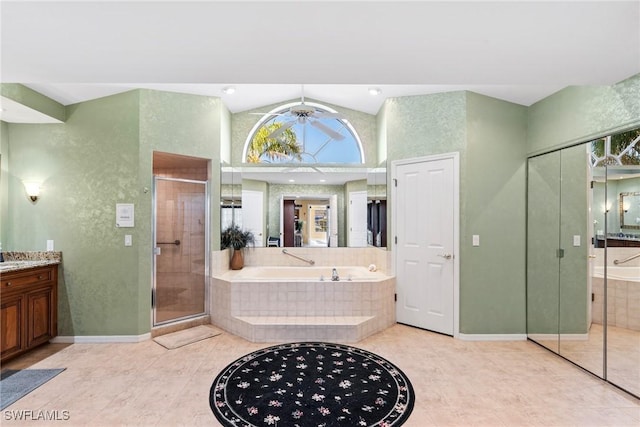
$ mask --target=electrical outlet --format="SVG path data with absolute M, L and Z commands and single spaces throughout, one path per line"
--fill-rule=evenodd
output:
M 480 246 L 480 242 L 479 235 L 473 235 L 472 238 L 472 245 L 475 246 Z

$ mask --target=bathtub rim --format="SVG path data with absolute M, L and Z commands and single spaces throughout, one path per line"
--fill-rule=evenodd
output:
M 367 267 L 357 266 L 336 266 L 338 272 L 341 276 L 339 281 L 332 281 L 329 273 L 324 275 L 325 279 L 320 281 L 320 271 L 330 270 L 335 267 L 325 266 L 302 267 L 280 266 L 246 266 L 240 270 L 227 270 L 211 276 L 215 279 L 224 280 L 233 283 L 255 282 L 274 283 L 306 283 L 313 282 L 322 283 L 326 282 L 333 283 L 350 283 L 380 282 L 395 277 L 380 270 L 373 272 L 369 271 Z M 318 271 L 317 275 L 313 277 L 279 277 L 275 276 L 271 277 L 250 277 L 242 276 L 246 269 L 252 270 L 266 269 L 270 270 L 293 269 L 297 269 L 309 271 Z M 351 280 L 348 280 L 348 275 L 342 275 L 340 268 L 345 269 L 350 269 L 357 268 L 366 274 L 363 276 L 351 276 Z
M 640 272 L 640 267 L 632 266 L 627 267 L 621 266 L 607 266 L 607 280 L 615 280 L 633 282 L 640 283 L 640 273 L 638 277 L 626 276 L 622 276 L 615 273 L 617 271 L 622 269 L 626 270 L 630 270 L 635 269 Z M 594 266 L 593 277 L 596 278 L 604 279 L 604 266 Z

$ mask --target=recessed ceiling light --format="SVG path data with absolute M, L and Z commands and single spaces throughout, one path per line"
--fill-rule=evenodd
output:
M 235 93 L 236 89 L 234 86 L 229 86 L 222 89 L 223 93 L 230 95 L 234 93 Z
M 375 96 L 379 95 L 381 92 L 382 91 L 378 88 L 374 87 L 370 88 L 369 87 L 368 91 L 370 95 Z
M 296 181 L 293 179 L 290 179 L 287 181 L 292 183 Z
M 326 182 L 326 179 L 320 179 L 319 182 Z

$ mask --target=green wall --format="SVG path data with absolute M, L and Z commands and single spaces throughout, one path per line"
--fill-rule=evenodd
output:
M 6 250 L 45 250 L 46 239 L 54 239 L 56 249 L 63 252 L 63 271 L 59 299 L 59 334 L 64 336 L 139 335 L 149 331 L 151 322 L 150 301 L 152 262 L 152 155 L 154 150 L 210 159 L 214 186 L 210 185 L 210 198 L 219 201 L 219 149 L 222 113 L 220 100 L 215 98 L 142 90 L 136 90 L 121 94 L 68 106 L 65 124 L 40 125 L 34 124 L 6 124 L 10 154 L 7 174 L 8 180 L 8 200 Z M 115 203 L 135 203 L 135 227 L 124 229 L 115 228 Z M 41 198 L 33 205 L 24 195 L 22 180 L 35 178 L 43 182 Z M 219 210 L 211 210 L 212 233 L 219 232 Z M 124 234 L 132 234 L 132 247 L 124 247 Z M 218 248 L 219 239 L 211 239 L 211 248 Z
M 59 122 L 64 122 L 66 119 L 66 110 L 63 105 L 25 86 L 21 84 L 13 83 L 2 83 L 0 86 L 0 93 L 2 96 L 17 102 L 24 106 L 43 114 Z
M 467 145 L 465 153 L 466 161 L 461 165 L 465 170 L 461 184 L 461 222 L 460 247 L 461 251 L 460 316 L 460 332 L 474 334 L 515 334 L 524 333 L 526 325 L 525 318 L 525 266 L 526 170 L 524 142 L 526 135 L 526 107 L 467 92 Z M 473 234 L 480 235 L 480 247 L 471 246 Z
M 574 86 L 568 87 L 528 107 L 527 153 L 531 155 L 553 150 L 577 143 L 589 141 L 596 138 L 640 126 L 640 73 L 619 83 L 609 86 Z
M 61 288 L 61 335 L 137 335 L 150 330 L 151 217 L 151 169 L 152 151 L 157 150 L 211 159 L 211 200 L 219 200 L 218 180 L 222 144 L 232 143 L 224 155 L 239 164 L 243 144 L 257 117 L 246 113 L 231 115 L 218 98 L 139 90 L 66 107 L 64 124 L 39 125 L 2 123 L 0 130 L 2 210 L 1 239 L 5 250 L 43 250 L 47 239 L 55 240 L 56 249 L 64 252 L 64 275 Z M 362 137 L 368 166 L 375 167 L 385 155 L 388 161 L 460 151 L 460 332 L 466 334 L 508 334 L 525 332 L 525 169 L 526 157 L 640 124 L 640 74 L 610 87 L 569 87 L 527 108 L 465 91 L 388 99 L 377 116 L 354 112 L 344 112 Z M 136 203 L 136 227 L 127 231 L 135 239 L 133 247 L 123 247 L 123 231 L 114 227 L 115 206 L 119 202 Z M 21 180 L 39 177 L 43 182 L 42 197 L 33 205 L 25 196 Z M 219 235 L 219 210 L 211 209 L 212 236 Z M 471 235 L 481 235 L 481 247 L 471 247 Z M 211 248 L 216 250 L 219 240 L 211 238 Z
M 136 335 L 149 330 L 148 317 L 146 330 L 139 324 L 138 249 L 142 239 L 139 226 L 125 232 L 133 235 L 134 247 L 123 247 L 124 230 L 115 227 L 115 203 L 134 203 L 138 208 L 140 201 L 138 182 L 139 92 L 129 92 L 67 107 L 67 123 L 50 125 L 8 124 L 10 151 L 9 174 L 8 250 L 45 250 L 47 239 L 54 239 L 55 249 L 63 252 L 64 275 L 59 292 L 59 335 Z M 34 205 L 24 196 L 22 179 L 36 179 L 42 182 L 41 197 Z M 136 215 L 138 226 L 144 221 L 144 216 Z
M 9 148 L 8 125 L 5 121 L 0 121 L 0 244 L 5 243 L 1 247 L 6 250 L 6 239 L 8 235 L 8 191 L 9 187 L 8 182 L 8 170 Z
M 525 332 L 525 170 L 526 108 L 469 92 L 448 93 L 390 99 L 385 103 L 383 113 L 387 118 L 388 161 L 460 151 L 460 332 L 466 334 L 520 334 Z M 481 246 L 471 247 L 472 234 L 480 234 Z

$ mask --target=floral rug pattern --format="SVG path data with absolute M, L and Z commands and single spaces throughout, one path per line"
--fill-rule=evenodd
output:
M 209 402 L 214 415 L 224 426 L 290 426 L 294 427 L 321 426 L 325 427 L 336 426 L 398 426 L 404 423 L 412 411 L 415 399 L 412 385 L 402 371 L 385 359 L 372 353 L 352 346 L 328 343 L 301 342 L 274 346 L 253 352 L 233 362 L 219 373 L 210 390 Z

